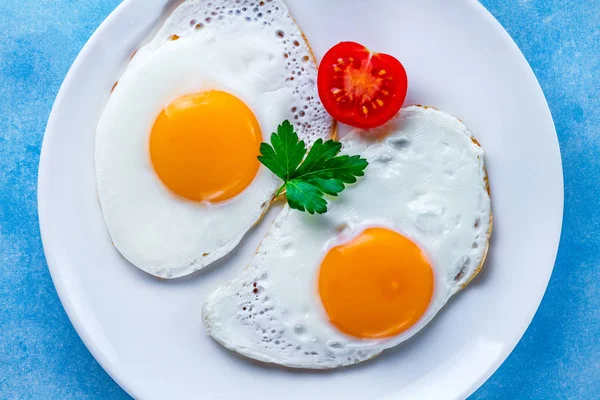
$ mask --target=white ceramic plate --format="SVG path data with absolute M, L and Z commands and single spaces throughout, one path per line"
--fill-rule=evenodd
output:
M 559 242 L 563 204 L 563 183 L 559 148 L 550 112 L 535 77 L 518 48 L 494 18 L 475 0 L 390 0 L 352 1 L 288 0 L 290 8 L 308 37 L 318 57 L 340 40 L 356 40 L 371 48 L 396 55 L 406 66 L 411 84 L 407 102 L 433 105 L 462 119 L 486 149 L 495 221 L 491 250 L 484 270 L 469 288 L 455 297 L 430 326 L 410 341 L 365 364 L 331 372 L 295 371 L 265 366 L 231 354 L 206 336 L 200 318 L 201 302 L 212 289 L 240 272 L 278 210 L 271 210 L 261 225 L 249 234 L 236 251 L 214 267 L 178 281 L 160 281 L 132 267 L 112 248 L 96 196 L 93 159 L 95 127 L 112 85 L 131 54 L 173 4 L 167 0 L 125 1 L 97 30 L 74 63 L 60 91 L 50 117 L 44 139 L 39 172 L 39 217 L 46 257 L 57 291 L 75 328 L 93 355 L 113 378 L 134 397 L 148 399 L 255 399 L 337 398 L 400 399 L 457 399 L 467 397 L 499 367 L 524 333 L 539 304 L 551 274 Z

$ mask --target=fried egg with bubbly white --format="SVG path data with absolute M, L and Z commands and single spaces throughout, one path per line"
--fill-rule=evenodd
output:
M 173 12 L 152 40 L 138 50 L 115 86 L 97 127 L 95 158 L 98 195 L 106 224 L 114 245 L 135 266 L 158 277 L 174 278 L 189 274 L 224 256 L 236 246 L 244 235 L 263 215 L 279 185 L 276 177 L 258 162 L 259 146 L 286 119 L 293 122 L 301 139 L 310 144 L 319 138 L 328 138 L 336 125 L 322 107 L 317 95 L 316 82 L 317 67 L 307 42 L 281 0 L 263 2 L 215 0 L 187 0 Z
M 334 368 L 364 361 L 406 340 L 422 329 L 440 310 L 446 302 L 477 274 L 486 257 L 492 218 L 483 151 L 461 121 L 435 109 L 415 106 L 403 109 L 400 114 L 382 128 L 368 132 L 354 132 L 342 139 L 344 154 L 360 154 L 370 162 L 364 178 L 347 189 L 342 196 L 330 199 L 329 210 L 325 215 L 311 215 L 293 210 L 286 206 L 276 219 L 252 260 L 239 276 L 219 288 L 203 302 L 202 318 L 207 332 L 223 346 L 253 359 L 298 368 Z

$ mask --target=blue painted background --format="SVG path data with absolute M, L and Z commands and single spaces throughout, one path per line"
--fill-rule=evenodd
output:
M 36 185 L 40 146 L 47 118 L 59 87 L 77 53 L 102 20 L 117 6 L 120 0 L 2 0 L 0 6 L 0 399 L 124 399 L 128 397 L 96 363 L 74 331 L 60 303 L 49 276 L 39 235 L 36 208 Z M 551 107 L 560 140 L 565 173 L 566 207 L 562 241 L 554 274 L 543 302 L 531 326 L 516 349 L 499 370 L 471 399 L 600 399 L 600 4 L 600 0 L 482 0 L 483 4 L 495 15 L 517 42 L 537 74 Z

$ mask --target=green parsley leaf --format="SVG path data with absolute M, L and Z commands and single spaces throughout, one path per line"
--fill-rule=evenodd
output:
M 259 161 L 279 177 L 285 182 L 291 179 L 291 173 L 296 170 L 302 161 L 306 152 L 306 147 L 304 141 L 299 141 L 298 137 L 289 121 L 287 119 L 278 127 L 277 132 L 271 135 L 271 145 L 265 143 L 261 143 L 260 148 L 261 156 L 258 157 Z
M 277 194 L 281 193 L 285 190 L 288 203 L 292 208 L 312 214 L 316 213 L 321 214 L 327 212 L 327 202 L 323 195 L 336 196 L 345 189 L 345 185 L 355 183 L 359 177 L 364 175 L 364 170 L 368 165 L 367 160 L 358 156 L 338 155 L 342 148 L 342 144 L 333 140 L 324 141 L 320 138 L 313 144 L 308 154 L 305 143 L 299 139 L 290 122 L 286 120 L 278 127 L 277 132 L 271 135 L 270 144 L 261 142 L 259 161 L 284 181 Z
M 286 197 L 290 207 L 302 211 L 306 211 L 313 215 L 316 211 L 319 214 L 324 214 L 327 210 L 327 202 L 323 197 L 323 193 L 316 187 L 309 183 L 297 180 L 292 180 L 285 185 L 286 189 Z

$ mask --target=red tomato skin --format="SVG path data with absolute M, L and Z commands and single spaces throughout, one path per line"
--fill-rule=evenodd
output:
M 323 58 L 320 64 L 317 81 L 319 96 L 325 108 L 332 117 L 341 122 L 351 126 L 363 129 L 369 129 L 381 126 L 397 114 L 405 100 L 408 87 L 408 81 L 406 72 L 403 66 L 397 59 L 390 55 L 382 53 L 375 53 L 355 42 L 341 42 L 330 49 Z

